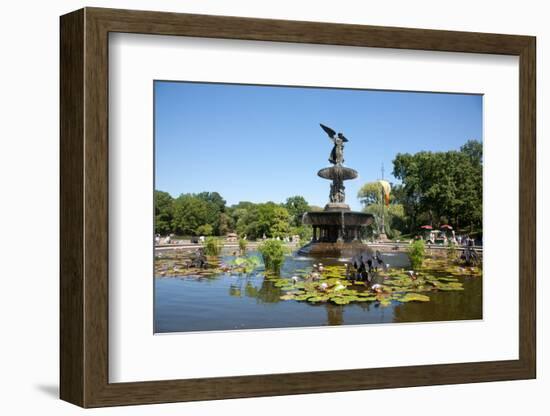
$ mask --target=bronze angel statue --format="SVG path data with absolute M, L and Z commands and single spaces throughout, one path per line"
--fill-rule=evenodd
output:
M 329 138 L 333 141 L 334 145 L 329 157 L 329 162 L 335 165 L 340 166 L 344 163 L 343 152 L 345 142 L 348 142 L 348 139 L 341 133 L 336 134 L 336 132 L 329 127 L 322 124 L 320 124 L 321 128 L 328 134 Z

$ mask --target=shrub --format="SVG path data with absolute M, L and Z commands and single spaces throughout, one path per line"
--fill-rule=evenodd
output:
M 457 257 L 457 246 L 454 242 L 450 242 L 448 247 L 447 254 L 447 258 L 450 260 L 455 260 Z
M 408 253 L 411 264 L 412 269 L 417 269 L 421 267 L 423 263 L 425 256 L 425 244 L 423 240 L 416 240 L 408 247 Z
M 244 238 L 240 238 L 238 242 L 239 246 L 239 249 L 242 255 L 243 254 L 247 251 L 246 250 L 248 242 Z
M 401 231 L 400 231 L 396 229 L 391 228 L 387 230 L 387 235 L 391 240 L 399 239 L 401 235 Z
M 274 273 L 278 274 L 283 263 L 285 255 L 287 251 L 286 247 L 282 241 L 273 239 L 271 240 L 267 240 L 258 246 L 258 251 L 261 253 L 266 271 L 270 271 Z
M 218 238 L 213 237 L 210 237 L 206 238 L 204 251 L 206 256 L 216 256 L 220 254 L 221 250 L 221 244 Z

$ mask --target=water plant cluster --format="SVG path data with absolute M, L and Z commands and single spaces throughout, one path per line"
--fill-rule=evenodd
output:
M 421 267 L 425 258 L 425 244 L 423 240 L 416 240 L 409 246 L 408 251 L 409 258 L 411 263 L 411 267 L 415 270 Z
M 392 301 L 403 302 L 426 302 L 430 300 L 429 293 L 439 291 L 461 291 L 465 289 L 457 276 L 463 276 L 464 272 L 455 267 L 449 267 L 444 276 L 431 272 L 443 265 L 436 261 L 429 263 L 427 267 L 418 273 L 401 269 L 395 269 L 380 273 L 377 279 L 381 282 L 369 285 L 362 281 L 354 281 L 346 280 L 346 269 L 345 265 L 325 266 L 322 272 L 316 274 L 316 280 L 311 279 L 311 270 L 301 270 L 291 278 L 283 278 L 276 276 L 267 276 L 283 293 L 279 298 L 283 300 L 306 301 L 312 303 L 329 302 L 339 305 L 344 305 L 357 302 L 379 302 L 381 306 L 389 306 Z
M 225 271 L 230 271 L 238 273 L 249 274 L 260 267 L 263 264 L 260 258 L 256 256 L 249 256 L 247 257 L 237 257 L 231 261 L 226 264 L 222 264 L 221 268 Z
M 262 256 L 263 262 L 264 262 L 265 270 L 277 274 L 279 273 L 285 258 L 288 253 L 288 249 L 282 241 L 274 239 L 270 239 L 265 241 L 258 246 L 258 250 Z
M 262 266 L 262 260 L 257 256 L 240 256 L 228 261 L 222 261 L 219 256 L 214 256 L 210 255 L 206 256 L 206 265 L 203 267 L 197 267 L 193 266 L 195 253 L 173 250 L 172 252 L 156 254 L 154 269 L 156 277 L 184 277 L 188 276 L 207 277 L 216 277 L 224 273 L 230 272 L 236 274 L 249 274 L 258 269 Z
M 207 237 L 205 241 L 204 249 L 204 253 L 209 256 L 217 256 L 221 253 L 222 247 L 222 243 L 219 238 L 213 237 Z
M 275 295 L 282 301 L 298 301 L 313 304 L 329 302 L 338 305 L 366 302 L 377 302 L 381 307 L 388 306 L 393 302 L 429 302 L 431 292 L 464 291 L 462 280 L 465 276 L 471 278 L 481 277 L 483 270 L 479 267 L 465 267 L 448 259 L 428 257 L 424 259 L 422 267 L 416 270 L 392 269 L 378 272 L 373 281 L 369 283 L 349 279 L 349 274 L 345 264 L 327 265 L 321 267 L 297 269 L 292 277 L 280 277 L 280 265 L 262 270 L 262 259 L 257 255 L 240 256 L 222 261 L 218 256 L 208 256 L 208 265 L 203 268 L 191 267 L 193 258 L 191 253 L 173 251 L 160 254 L 155 258 L 155 276 L 161 277 L 190 276 L 201 278 L 213 278 L 226 273 L 248 275 L 257 271 L 264 275 L 266 281 L 280 291 Z
M 195 276 L 204 277 L 213 277 L 223 272 L 222 265 L 218 256 L 206 256 L 206 265 L 203 267 L 195 267 L 194 263 L 196 253 L 187 252 L 182 250 L 171 250 L 168 252 L 163 252 L 155 255 L 154 268 L 154 273 L 155 277 Z

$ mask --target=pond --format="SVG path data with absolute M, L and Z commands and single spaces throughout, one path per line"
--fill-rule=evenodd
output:
M 362 302 L 339 305 L 332 302 L 321 302 L 315 303 L 280 299 L 285 293 L 282 287 L 277 287 L 277 281 L 264 276 L 263 268 L 259 268 L 248 275 L 231 272 L 205 276 L 187 276 L 155 277 L 155 333 L 273 328 L 310 327 L 342 325 L 482 319 L 482 278 L 478 275 L 466 275 L 457 277 L 463 288 L 458 291 L 433 291 L 429 293 L 430 302 L 401 302 L 394 300 L 383 302 Z M 325 265 L 344 265 L 347 259 L 316 258 L 288 256 L 281 271 L 281 277 L 290 277 L 298 271 L 307 270 L 320 261 Z M 383 253 L 384 260 L 390 265 L 390 270 L 409 266 L 406 253 Z M 222 262 L 229 263 L 234 256 L 222 256 Z M 247 256 L 256 256 L 254 251 Z

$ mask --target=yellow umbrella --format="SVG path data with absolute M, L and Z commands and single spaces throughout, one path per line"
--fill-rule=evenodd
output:
M 390 183 L 384 180 L 379 180 L 379 182 L 381 185 L 382 186 L 384 199 L 386 206 L 389 206 L 390 198 L 391 187 Z

